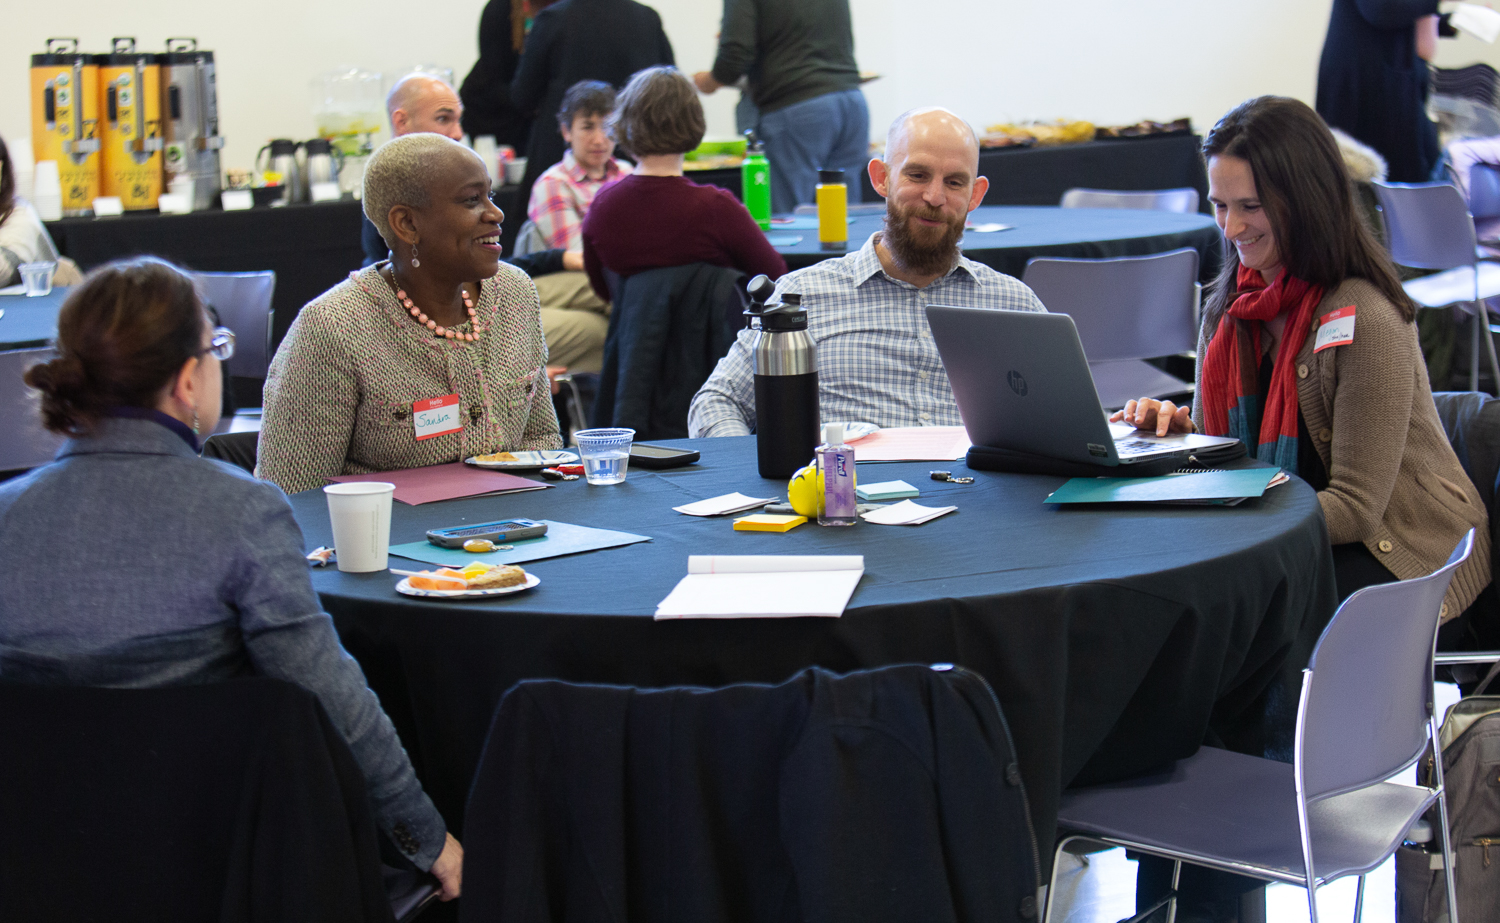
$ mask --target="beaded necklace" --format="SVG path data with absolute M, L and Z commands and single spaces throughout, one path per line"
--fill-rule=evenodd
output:
M 395 292 L 396 298 L 418 323 L 433 332 L 436 336 L 457 341 L 474 342 L 479 340 L 484 329 L 477 323 L 475 305 L 467 290 L 461 287 L 460 293 L 472 327 L 472 333 L 460 333 L 450 327 L 439 325 L 418 308 L 396 281 L 394 270 L 392 268 L 390 283 Z

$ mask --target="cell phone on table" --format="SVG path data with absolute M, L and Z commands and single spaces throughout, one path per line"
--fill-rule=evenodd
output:
M 431 530 L 425 534 L 430 543 L 446 548 L 461 548 L 465 541 L 473 539 L 487 539 L 496 543 L 505 543 L 543 536 L 547 531 L 547 523 L 526 519 L 513 519 L 486 523 Z
M 699 451 L 638 443 L 633 443 L 630 450 L 630 463 L 643 468 L 657 469 L 677 467 L 694 463 L 701 458 Z

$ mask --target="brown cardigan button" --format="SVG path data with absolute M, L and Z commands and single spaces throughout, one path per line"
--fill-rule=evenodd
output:
M 1321 442 L 1327 442 L 1331 441 L 1331 435 L 1332 437 L 1331 429 L 1325 427 L 1320 429 L 1317 434 L 1317 439 Z
M 1305 364 L 1299 364 L 1297 368 L 1297 374 L 1300 379 L 1304 379 L 1308 377 L 1309 373 L 1309 367 Z
M 1384 553 L 1387 553 L 1393 550 L 1393 544 L 1388 540 L 1381 540 L 1377 546 L 1379 550 Z

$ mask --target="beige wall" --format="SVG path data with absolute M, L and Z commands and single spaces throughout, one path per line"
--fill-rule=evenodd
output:
M 1012 0 L 852 0 L 859 65 L 884 76 L 866 87 L 876 137 L 893 116 L 914 105 L 947 104 L 980 126 L 1002 120 L 1075 117 L 1107 124 L 1190 116 L 1201 131 L 1239 100 L 1265 92 L 1311 99 L 1330 0 L 1128 0 L 1074 0 L 1065 4 Z M 47 36 L 77 35 L 88 49 L 105 50 L 112 35 L 134 34 L 146 49 L 159 49 L 167 35 L 191 35 L 217 54 L 225 166 L 248 166 L 257 148 L 271 137 L 310 137 L 314 130 L 307 85 L 319 72 L 348 63 L 395 75 L 423 62 L 452 67 L 461 80 L 477 53 L 474 35 L 482 0 L 362 0 L 356 3 L 214 4 L 181 0 L 72 0 L 66 3 L 12 0 L 0 38 L 0 133 L 9 138 L 29 134 L 28 55 L 43 50 Z M 681 67 L 690 71 L 710 66 L 720 10 L 717 0 L 652 0 L 662 15 Z M 1498 49 L 1467 38 L 1442 44 L 1440 63 L 1455 66 L 1483 59 L 1500 64 Z M 710 137 L 732 135 L 734 91 L 722 91 L 708 100 Z

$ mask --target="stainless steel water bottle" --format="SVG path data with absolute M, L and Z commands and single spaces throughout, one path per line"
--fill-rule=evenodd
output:
M 820 426 L 816 346 L 807 331 L 807 314 L 800 304 L 800 295 L 785 292 L 777 303 L 767 304 L 775 286 L 765 275 L 758 275 L 747 287 L 752 303 L 746 311 L 752 329 L 757 331 L 753 346 L 757 444 L 759 472 L 763 478 L 785 479 L 810 462 L 819 440 Z

